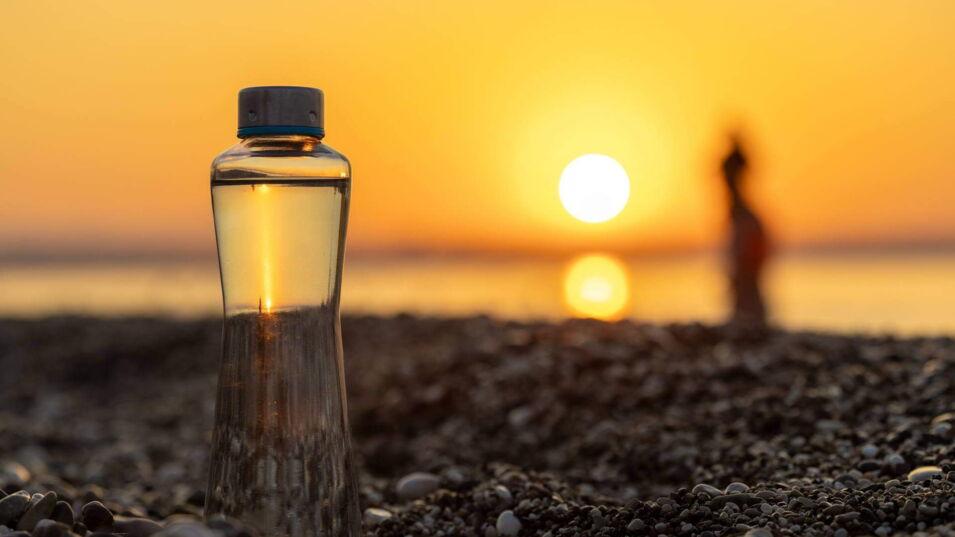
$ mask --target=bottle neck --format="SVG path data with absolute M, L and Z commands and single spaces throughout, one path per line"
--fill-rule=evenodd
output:
M 325 135 L 319 135 L 296 133 L 288 133 L 284 134 L 260 134 L 244 136 L 240 136 L 243 142 L 261 142 L 265 143 L 272 142 L 305 142 L 320 143 L 323 139 Z
M 264 135 L 256 135 L 243 138 L 241 144 L 253 151 L 312 151 L 322 144 L 322 137 L 309 135 L 297 134 L 268 134 Z

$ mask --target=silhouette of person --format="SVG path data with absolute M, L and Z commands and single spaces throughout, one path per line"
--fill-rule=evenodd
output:
M 769 256 L 769 240 L 761 222 L 742 193 L 748 164 L 747 159 L 738 136 L 731 136 L 732 148 L 723 160 L 721 170 L 729 195 L 730 234 L 729 238 L 728 265 L 730 285 L 733 297 L 733 309 L 730 321 L 749 324 L 765 324 L 767 313 L 760 286 L 760 281 L 763 268 Z

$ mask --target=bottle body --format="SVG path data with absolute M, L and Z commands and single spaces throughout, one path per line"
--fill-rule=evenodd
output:
M 343 374 L 339 299 L 350 184 L 350 167 L 346 159 L 313 136 L 277 135 L 249 137 L 217 158 L 212 168 L 212 194 L 224 305 L 224 332 L 206 509 L 206 515 L 224 514 L 238 519 L 266 536 L 357 536 L 360 528 Z

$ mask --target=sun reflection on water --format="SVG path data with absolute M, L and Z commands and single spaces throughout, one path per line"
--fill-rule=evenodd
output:
M 571 312 L 577 316 L 608 320 L 615 320 L 624 316 L 626 308 L 630 301 L 629 275 L 626 266 L 617 258 L 602 254 L 589 254 L 575 258 L 569 264 L 564 275 L 564 299 Z

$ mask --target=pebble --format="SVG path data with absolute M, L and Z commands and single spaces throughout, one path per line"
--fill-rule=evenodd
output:
M 951 423 L 947 422 L 941 422 L 943 423 L 938 423 L 932 426 L 929 433 L 938 437 L 945 438 L 952 436 L 953 431 L 953 427 Z
M 941 468 L 936 466 L 921 466 L 909 472 L 907 479 L 913 483 L 925 481 L 931 479 L 940 479 L 944 476 Z
M 917 535 L 955 537 L 955 452 L 945 435 L 949 417 L 928 425 L 931 416 L 955 409 L 955 338 L 887 339 L 773 332 L 761 335 L 729 333 L 722 327 L 699 325 L 650 328 L 628 322 L 569 321 L 559 325 L 540 323 L 526 329 L 534 337 L 519 350 L 498 343 L 507 325 L 493 321 L 346 318 L 352 374 L 359 386 L 354 393 L 361 505 L 390 511 L 390 518 L 370 528 L 365 514 L 364 536 L 502 537 L 495 525 L 503 510 L 511 510 L 521 524 L 520 537 L 711 537 L 761 535 L 813 537 Z M 241 537 L 213 520 L 200 524 L 202 466 L 211 407 L 207 381 L 188 388 L 182 378 L 212 378 L 214 366 L 196 357 L 216 347 L 220 324 L 188 325 L 198 345 L 169 352 L 164 342 L 125 337 L 122 325 L 97 321 L 103 336 L 75 339 L 67 328 L 25 338 L 36 348 L 37 364 L 13 362 L 29 374 L 23 390 L 45 395 L 30 398 L 0 389 L 0 436 L 17 444 L 0 443 L 0 461 L 16 460 L 33 474 L 24 487 L 33 492 L 52 490 L 76 509 L 74 519 L 83 521 L 81 506 L 96 499 L 115 514 L 112 531 L 120 532 L 122 515 L 165 519 L 166 532 L 191 537 Z M 441 477 L 436 492 L 412 501 L 398 500 L 396 468 L 431 471 Z M 158 401 L 109 405 L 131 380 L 124 371 L 159 365 L 170 372 L 137 378 Z M 905 475 L 920 464 L 935 464 L 948 479 L 912 483 Z M 508 427 L 508 408 L 533 408 L 533 416 L 517 431 Z M 34 408 L 59 397 L 57 420 L 35 419 Z M 728 494 L 705 487 L 736 481 L 754 482 L 749 490 Z M 436 385 L 443 389 L 440 398 L 401 397 Z M 389 330 L 367 342 L 356 336 L 384 324 Z M 88 370 L 91 382 L 65 374 L 57 363 L 69 363 L 68 372 Z M 159 324 L 177 342 L 181 328 L 156 320 L 141 325 Z M 696 429 L 714 432 L 706 443 L 694 442 Z M 778 430 L 771 421 L 780 417 L 793 426 Z M 84 398 L 96 401 L 96 412 L 85 412 Z M 816 429 L 819 416 L 840 419 Z M 162 434 L 144 434 L 142 419 Z M 83 523 L 74 521 L 73 532 L 84 535 Z M 0 351 L 0 371 L 11 363 Z M 18 489 L 5 485 L 0 500 Z M 116 537 L 103 530 L 88 537 Z M 62 339 L 44 350 L 44 340 Z M 32 445 L 30 460 L 20 453 Z M 174 523 L 194 526 L 171 530 Z M 62 384 L 46 381 L 62 375 Z
M 4 536 L 6 537 L 31 537 L 31 533 L 24 531 L 14 531 L 12 532 L 8 533 Z
M 871 472 L 876 471 L 882 468 L 882 464 L 878 461 L 870 459 L 868 459 L 859 462 L 856 467 L 859 471 L 864 472 Z
M 722 495 L 723 491 L 709 484 L 702 483 L 693 487 L 691 492 L 694 494 L 705 494 L 711 497 L 711 498 Z
M 0 525 L 9 525 L 21 515 L 27 507 L 30 502 L 30 495 L 24 491 L 20 491 L 0 499 Z
M 204 525 L 199 523 L 175 523 L 154 534 L 157 537 L 219 537 L 218 533 L 213 531 Z
M 206 525 L 217 533 L 221 537 L 251 537 L 252 533 L 248 529 L 244 527 L 240 521 L 221 514 L 217 514 L 210 517 L 206 520 Z M 198 519 L 187 522 L 190 523 L 195 523 Z
M 949 423 L 947 422 L 955 423 L 955 412 L 947 412 L 934 417 L 930 424 L 937 425 L 941 423 Z
M 32 531 L 39 521 L 43 519 L 49 518 L 57 502 L 57 494 L 54 492 L 49 492 L 37 498 L 35 494 L 28 507 L 21 517 L 17 525 L 17 530 Z
M 21 487 L 31 479 L 31 474 L 28 469 L 21 464 L 14 461 L 8 461 L 0 465 L 0 486 L 6 486 Z
M 733 482 L 728 485 L 725 489 L 725 494 L 730 494 L 747 492 L 751 488 L 744 483 L 740 482 Z
M 89 530 L 93 532 L 112 530 L 114 521 L 113 513 L 98 501 L 92 501 L 84 505 L 81 511 L 82 521 Z
M 370 527 L 373 527 L 384 521 L 389 519 L 392 517 L 392 513 L 386 509 L 370 507 L 366 509 L 363 514 L 363 519 L 366 525 Z
M 114 533 L 126 534 L 130 537 L 149 537 L 161 531 L 163 527 L 155 521 L 144 518 L 116 516 L 112 527 Z
M 843 525 L 856 519 L 860 517 L 860 513 L 855 511 L 851 511 L 834 516 L 834 521 L 838 524 Z
M 70 504 L 64 501 L 57 501 L 49 517 L 51 519 L 71 527 L 75 522 L 75 514 Z
M 892 471 L 896 472 L 900 472 L 905 468 L 906 462 L 904 458 L 900 455 L 896 453 L 891 453 L 885 457 L 884 461 L 885 465 L 889 467 Z
M 745 534 L 745 537 L 774 537 L 770 529 L 764 528 L 756 528 L 748 530 Z
M 594 529 L 598 529 L 603 528 L 606 524 L 606 520 L 601 512 L 598 507 L 594 507 L 590 510 L 589 515 L 592 520 L 592 525 Z
M 517 536 L 523 526 L 517 516 L 510 510 L 506 510 L 501 512 L 496 521 L 495 527 L 498 535 L 508 537 Z
M 32 532 L 32 537 L 68 537 L 70 534 L 70 526 L 64 524 L 50 519 L 44 519 L 37 522 Z
M 404 501 L 408 501 L 421 498 L 437 490 L 440 485 L 440 478 L 434 474 L 421 472 L 416 472 L 405 476 L 399 480 L 396 486 L 396 492 L 399 498 Z
M 511 506 L 513 503 L 513 496 L 509 489 L 502 485 L 495 485 L 494 490 L 501 502 L 507 507 Z

